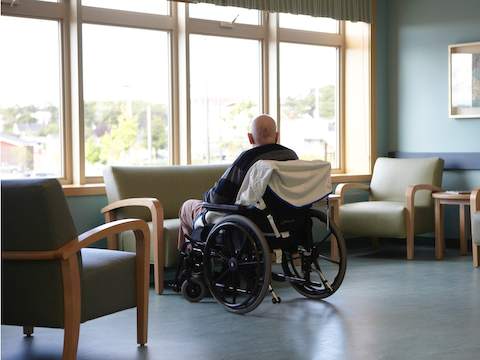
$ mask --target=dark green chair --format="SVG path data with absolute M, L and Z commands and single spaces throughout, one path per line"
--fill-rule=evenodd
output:
M 63 359 L 76 359 L 80 323 L 126 309 L 137 307 L 137 341 L 141 346 L 147 342 L 149 267 L 149 228 L 143 220 L 124 219 L 99 226 L 78 236 L 61 187 L 56 179 L 36 179 L 32 180 L 4 180 L 1 185 L 2 259 L 2 324 L 23 326 L 25 336 L 31 336 L 34 327 L 64 328 Z M 106 236 L 133 229 L 136 240 L 136 253 L 90 248 L 85 248 Z

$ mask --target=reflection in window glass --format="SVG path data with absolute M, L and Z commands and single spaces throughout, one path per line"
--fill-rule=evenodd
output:
M 339 168 L 338 140 L 339 136 L 338 105 L 338 85 L 337 48 L 331 47 L 284 43 L 280 43 L 280 79 L 281 119 L 280 136 L 282 144 L 295 150 L 301 159 L 308 160 L 319 159 L 331 162 L 333 168 Z
M 97 0 L 82 0 L 82 5 L 96 7 L 111 9 L 130 11 L 136 12 L 149 13 L 164 15 L 169 15 L 169 6 L 170 2 L 163 0 Z
M 338 26 L 339 22 L 337 20 L 329 18 L 315 17 L 304 15 L 300 15 L 288 14 L 281 13 L 279 16 L 279 27 L 285 28 L 320 32 L 333 33 L 338 33 Z
M 2 56 L 0 56 L 0 130 L 1 178 L 36 177 L 63 177 L 62 165 L 61 122 L 61 98 L 59 25 L 57 21 L 31 19 L 2 16 L 0 20 L 0 34 L 9 34 L 2 37 Z
M 210 4 L 189 4 L 189 17 L 217 21 L 231 22 L 255 25 L 259 25 L 259 11 L 235 7 L 225 6 L 218 6 Z
M 250 121 L 261 112 L 260 92 L 261 86 L 260 41 L 198 35 L 190 35 L 190 70 L 191 82 L 190 86 L 191 108 L 191 153 L 192 163 L 219 163 L 232 162 L 241 151 L 249 147 L 247 135 Z
M 136 165 L 149 164 L 169 164 L 168 141 L 170 108 L 169 103 L 168 36 L 166 32 L 158 31 L 85 24 L 83 29 L 84 118 L 85 122 L 85 148 L 86 176 L 101 176 L 103 165 L 108 164 Z

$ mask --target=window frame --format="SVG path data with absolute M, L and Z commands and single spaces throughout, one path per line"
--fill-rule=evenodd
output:
M 57 3 L 32 0 L 24 0 L 18 2 L 2 0 L 2 15 L 53 20 L 58 21 L 60 38 L 61 89 L 60 114 L 63 177 L 58 178 L 62 184 L 71 186 L 101 184 L 103 180 L 102 176 L 87 177 L 85 173 L 85 154 L 82 47 L 82 24 L 92 24 L 164 31 L 169 33 L 169 130 L 168 134 L 169 164 L 191 164 L 191 151 L 190 72 L 189 38 L 191 34 L 227 37 L 260 41 L 260 107 L 264 113 L 270 113 L 276 120 L 280 131 L 282 122 L 280 108 L 280 75 L 279 52 L 280 42 L 333 47 L 338 48 L 338 87 L 337 91 L 339 168 L 331 172 L 348 176 L 346 172 L 345 100 L 346 34 L 344 21 L 339 21 L 338 33 L 330 33 L 284 28 L 279 26 L 279 14 L 259 11 L 259 25 L 237 23 L 229 25 L 222 21 L 217 21 L 188 17 L 189 4 L 181 2 L 169 2 L 169 15 L 164 15 L 103 8 L 82 5 L 80 0 L 61 0 Z M 375 146 L 374 69 L 371 64 L 369 78 L 370 84 L 370 118 L 369 122 L 370 170 L 375 159 Z M 375 62 L 374 52 L 375 46 L 374 30 L 375 21 L 370 26 L 370 51 L 371 63 Z

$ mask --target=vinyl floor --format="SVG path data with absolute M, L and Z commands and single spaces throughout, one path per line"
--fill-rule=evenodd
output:
M 135 309 L 129 310 L 88 322 L 81 326 L 78 356 L 80 360 L 103 359 L 127 360 L 154 359 L 164 360 L 177 359 L 243 359 L 402 359 L 471 360 L 480 358 L 480 269 L 472 268 L 471 255 L 460 257 L 456 249 L 448 249 L 445 261 L 434 261 L 433 248 L 416 248 L 416 261 L 404 260 L 404 247 L 390 246 L 377 251 L 361 251 L 349 256 L 347 274 L 340 291 L 324 301 L 315 301 L 304 298 L 285 283 L 277 287 L 283 303 L 274 305 L 268 296 L 255 311 L 245 315 L 236 315 L 227 312 L 210 297 L 197 304 L 188 303 L 180 295 L 168 290 L 162 297 L 150 292 L 149 333 L 148 347 L 140 348 L 136 345 Z M 63 332 L 59 330 L 36 328 L 33 338 L 24 338 L 20 327 L 1 326 L 1 358 L 7 360 L 34 359 L 61 359 Z

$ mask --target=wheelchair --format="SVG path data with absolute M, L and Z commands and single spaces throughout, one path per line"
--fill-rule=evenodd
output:
M 262 198 L 263 206 L 245 205 L 222 205 L 203 203 L 204 213 L 196 220 L 193 232 L 187 237 L 179 255 L 179 262 L 172 288 L 183 295 L 189 302 L 197 302 L 210 295 L 228 311 L 239 314 L 245 314 L 255 309 L 263 300 L 267 293 L 271 293 L 273 304 L 279 304 L 281 300 L 272 287 L 271 281 L 288 282 L 299 294 L 312 299 L 324 299 L 335 293 L 341 285 L 346 271 L 347 261 L 345 241 L 341 233 L 329 215 L 328 194 L 315 204 L 297 207 L 279 197 L 268 185 Z M 272 253 L 281 254 L 276 260 L 282 264 L 272 266 Z M 280 267 L 282 271 L 275 271 Z

